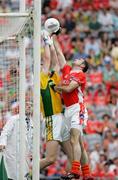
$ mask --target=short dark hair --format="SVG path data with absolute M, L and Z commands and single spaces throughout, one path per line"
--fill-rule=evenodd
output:
M 51 34 L 59 35 L 60 34 L 62 29 L 61 28 L 61 27 L 55 32 Z
M 89 64 L 85 59 L 84 64 L 83 72 L 87 72 L 87 71 L 89 67 Z

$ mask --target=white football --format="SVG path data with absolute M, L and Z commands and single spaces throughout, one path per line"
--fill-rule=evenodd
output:
M 46 20 L 44 24 L 45 29 L 50 33 L 53 33 L 58 31 L 60 27 L 60 24 L 58 20 L 54 18 L 50 18 Z

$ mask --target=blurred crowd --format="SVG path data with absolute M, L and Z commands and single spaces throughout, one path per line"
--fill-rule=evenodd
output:
M 90 65 L 89 71 L 87 75 L 87 86 L 85 94 L 85 101 L 88 109 L 89 117 L 88 125 L 85 131 L 85 145 L 89 154 L 89 156 L 92 172 L 96 176 L 101 177 L 113 178 L 114 176 L 118 176 L 118 1 L 116 0 L 72 0 L 44 0 L 42 3 L 42 27 L 45 20 L 50 17 L 53 17 L 58 19 L 61 25 L 62 29 L 61 33 L 58 38 L 60 43 L 62 47 L 63 52 L 69 64 L 77 58 L 81 58 L 82 57 L 86 58 Z M 67 161 L 66 157 L 63 152 L 60 152 L 60 155 L 56 164 L 48 168 L 45 172 L 49 176 L 54 175 L 58 175 L 62 173 Z M 42 156 L 44 155 L 45 143 L 42 152 Z
M 42 27 L 46 19 L 53 16 L 59 20 L 62 28 L 62 31 L 58 38 L 65 56 L 70 65 L 74 59 L 83 57 L 86 58 L 90 65 L 87 75 L 87 86 L 85 94 L 85 101 L 88 109 L 89 117 L 88 125 L 85 131 L 85 145 L 89 154 L 89 157 L 92 171 L 94 175 L 101 178 L 106 177 L 106 179 L 118 176 L 118 0 L 52 0 L 42 0 Z M 9 67 L 4 70 L 5 74 L 3 76 L 3 69 L 1 68 L 0 75 L 0 88 L 4 90 L 0 92 L 0 105 L 1 119 L 0 124 L 2 122 L 1 129 L 4 123 L 4 117 L 8 117 L 10 110 L 9 108 L 18 100 L 14 99 L 17 97 L 15 89 L 19 87 L 14 86 L 14 82 L 16 81 L 16 75 L 13 74 L 18 72 L 18 68 L 13 68 L 13 58 L 9 59 L 9 61 L 5 61 Z M 42 177 L 45 175 L 51 177 L 57 177 L 63 172 L 67 162 L 66 155 L 60 150 L 57 162 L 42 172 Z M 19 0 L 0 0 L 0 12 L 6 12 L 17 11 L 19 6 Z M 27 76 L 27 91 L 26 95 L 27 101 L 30 101 L 32 96 L 32 69 L 31 64 L 28 62 L 26 72 Z M 28 60 L 30 62 L 32 43 L 30 39 L 26 39 L 26 43 Z M 12 49 L 5 52 L 6 57 L 12 57 L 12 55 L 17 55 L 17 46 L 13 44 Z M 42 136 L 41 143 L 41 157 L 45 157 L 45 138 Z M 11 103 L 6 103 L 5 108 L 1 108 L 4 103 L 5 96 L 7 97 L 6 101 Z M 33 1 L 27 0 L 27 5 L 31 6 Z M 2 51 L 3 47 L 1 47 L 0 52 L 1 57 Z M 0 64 L 2 68 L 3 64 Z M 5 89 L 9 90 L 4 91 Z
M 15 12 L 13 11 L 18 12 L 19 10 L 20 4 L 20 0 L 0 0 L 0 13 L 4 13 Z M 26 6 L 27 8 L 32 6 L 33 2 L 33 0 L 25 0 Z

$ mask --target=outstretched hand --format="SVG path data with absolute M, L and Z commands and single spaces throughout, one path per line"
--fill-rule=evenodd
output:
M 41 35 L 43 39 L 44 43 L 50 46 L 53 44 L 53 41 L 51 37 L 50 36 L 49 32 L 44 29 L 44 30 L 41 31 Z
M 57 85 L 59 86 L 55 86 L 54 89 L 56 91 L 60 93 L 61 93 L 62 89 L 61 91 L 61 86 Z
M 0 145 L 0 150 L 1 152 L 6 148 L 5 145 Z

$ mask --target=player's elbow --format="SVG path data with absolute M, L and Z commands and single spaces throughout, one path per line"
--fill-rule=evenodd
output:
M 67 88 L 66 87 L 65 92 L 70 93 L 72 92 L 72 89 L 71 88 Z
M 47 161 L 49 165 L 54 164 L 56 160 L 56 156 L 51 156 L 47 158 Z

